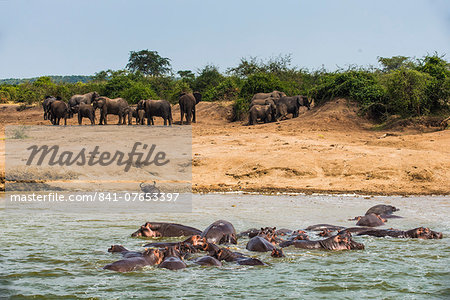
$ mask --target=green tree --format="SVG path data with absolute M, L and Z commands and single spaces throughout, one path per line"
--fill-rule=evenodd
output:
M 129 63 L 125 67 L 133 73 L 139 71 L 146 75 L 156 76 L 160 76 L 171 72 L 171 66 L 169 58 L 165 58 L 160 56 L 157 51 L 142 50 L 137 52 L 133 51 L 130 51 Z
M 233 68 L 229 68 L 227 71 L 228 74 L 231 74 L 236 76 L 240 78 L 246 78 L 251 75 L 258 73 L 264 72 L 263 68 L 260 61 L 258 61 L 257 57 L 250 57 L 248 58 L 241 58 L 241 60 L 238 66 Z
M 225 77 L 221 74 L 216 66 L 212 65 L 208 65 L 199 71 L 199 76 L 197 76 L 193 83 L 193 89 L 196 91 L 203 93 L 212 88 L 217 86 L 223 81 Z
M 410 60 L 410 57 L 400 56 L 394 56 L 390 58 L 384 57 L 378 57 L 378 61 L 383 67 L 383 71 L 388 72 L 389 72 L 400 69 L 402 67 L 406 68 L 410 68 L 414 67 L 414 63 Z
M 195 74 L 190 70 L 181 70 L 176 73 L 183 79 L 187 79 L 192 80 L 195 78 Z

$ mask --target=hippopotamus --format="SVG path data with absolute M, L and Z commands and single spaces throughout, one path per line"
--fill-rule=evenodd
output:
M 186 268 L 186 265 L 182 259 L 179 250 L 177 249 L 177 245 L 172 247 L 167 247 L 164 252 L 164 258 L 158 267 L 160 268 L 164 268 L 172 270 L 177 270 Z
M 280 247 L 283 248 L 293 245 L 296 247 L 294 248 L 311 249 L 318 249 L 322 248 L 322 247 L 319 241 L 301 240 L 292 240 L 288 241 L 285 241 L 279 244 Z
M 278 249 L 276 248 L 272 250 L 271 256 L 275 258 L 279 258 L 284 257 L 284 253 L 283 253 L 282 249 Z
M 178 237 L 185 236 L 200 235 L 201 231 L 195 228 L 183 225 L 174 223 L 154 222 L 147 222 L 140 227 L 137 231 L 131 234 L 132 237 Z
M 385 237 L 387 236 L 397 238 L 407 238 L 430 239 L 442 239 L 443 236 L 441 232 L 432 231 L 429 228 L 420 227 L 406 231 L 399 230 L 395 229 L 371 229 L 358 233 L 358 235 L 367 235 L 377 237 Z
M 442 232 L 440 232 L 432 231 L 431 229 L 422 227 L 417 227 L 419 228 L 412 229 L 405 232 L 405 237 L 409 238 L 428 239 L 441 239 L 444 237 L 443 236 Z
M 349 227 L 351 228 L 346 228 L 342 230 L 338 231 L 338 234 L 350 233 L 351 234 L 358 234 L 365 231 L 374 229 L 371 227 Z
M 352 250 L 356 249 L 359 250 L 364 249 L 364 245 L 360 243 L 356 242 L 351 239 L 351 234 L 347 232 L 338 234 L 331 237 L 323 240 L 313 241 L 301 240 L 287 241 L 280 244 L 280 247 L 284 248 L 293 245 L 297 248 L 308 249 L 322 249 L 335 251 L 346 250 Z
M 142 256 L 138 257 L 132 257 L 120 260 L 107 265 L 102 269 L 106 269 L 121 272 L 128 272 L 140 269 L 145 266 L 156 265 L 160 264 L 163 260 L 164 254 L 158 249 L 146 249 L 142 254 Z
M 164 259 L 164 261 L 157 267 L 161 268 L 165 268 L 171 270 L 176 270 L 183 269 L 187 267 L 185 263 L 183 262 L 181 258 L 177 257 L 168 257 Z
M 146 247 L 155 247 L 162 248 L 180 245 L 181 243 L 190 244 L 195 247 L 196 246 L 201 246 L 206 242 L 206 238 L 201 238 L 200 235 L 194 235 L 181 242 L 159 242 L 149 243 L 143 246 Z
M 342 226 L 331 225 L 329 224 L 315 224 L 317 225 L 312 225 L 306 228 L 305 230 L 310 231 L 321 231 L 325 229 L 329 230 L 330 231 L 338 231 L 346 228 Z
M 384 219 L 380 217 L 382 216 L 372 213 L 369 214 L 361 217 L 357 217 L 358 221 L 356 224 L 358 226 L 375 227 L 385 225 L 383 224 L 387 221 Z
M 260 230 L 256 228 L 251 228 L 245 231 L 241 232 L 238 234 L 237 235 L 238 238 L 245 237 L 251 237 L 249 238 L 256 236 L 259 232 Z
M 289 240 L 309 240 L 309 236 L 307 235 L 305 231 L 299 230 L 297 230 L 293 232 L 293 233 L 289 238 Z
M 324 237 L 331 237 L 332 235 L 330 230 L 326 229 L 323 230 L 319 233 L 318 234 L 319 236 Z
M 271 243 L 264 238 L 259 236 L 255 236 L 249 240 L 246 246 L 246 249 L 250 251 L 263 252 L 273 251 L 276 247 Z
M 214 266 L 222 266 L 222 263 L 217 259 L 211 256 L 202 256 L 204 257 L 200 257 L 194 260 L 194 263 L 201 265 Z
M 265 265 L 265 263 L 260 260 L 256 258 L 248 257 L 243 257 L 239 258 L 235 261 L 240 265 L 247 265 L 254 266 L 261 265 Z
M 280 236 L 284 236 L 291 235 L 293 232 L 294 231 L 289 229 L 283 228 L 281 229 L 277 229 L 275 232 L 276 235 Z
M 395 212 L 400 210 L 395 207 L 390 205 L 378 204 L 380 205 L 376 205 L 368 209 L 368 211 L 364 214 L 367 215 L 372 214 L 372 213 L 383 217 L 384 218 L 385 218 L 392 215 Z M 391 216 L 394 217 L 400 217 L 398 216 Z
M 223 220 L 219 220 L 209 225 L 201 234 L 201 238 L 205 237 L 208 243 L 212 243 L 219 244 L 228 243 L 237 244 L 236 232 L 234 226 L 230 222 Z
M 119 253 L 125 258 L 138 257 L 140 257 L 144 254 L 141 252 L 127 250 L 124 246 L 120 245 L 112 245 L 108 250 L 108 252 L 113 253 Z

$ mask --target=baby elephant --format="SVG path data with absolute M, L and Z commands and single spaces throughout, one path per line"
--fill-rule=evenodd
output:
M 91 121 L 91 125 L 95 125 L 95 111 L 94 107 L 89 104 L 81 103 L 80 104 L 78 110 L 78 124 L 81 125 L 82 123 L 82 117 L 87 118 Z
M 250 108 L 249 113 L 249 120 L 248 125 L 253 125 L 257 123 L 258 119 L 264 121 L 262 122 L 267 123 L 275 120 L 275 117 L 274 119 L 276 109 L 274 105 L 272 104 L 269 104 L 265 105 L 255 105 Z

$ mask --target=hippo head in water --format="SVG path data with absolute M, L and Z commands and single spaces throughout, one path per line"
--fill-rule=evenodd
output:
M 443 236 L 441 232 L 438 232 L 430 230 L 429 228 L 419 227 L 405 232 L 405 237 L 413 238 L 426 239 L 442 239 Z
M 183 269 L 186 268 L 186 264 L 183 262 L 181 253 L 178 246 L 172 246 L 170 247 L 166 247 L 164 251 L 164 257 L 163 261 L 159 264 L 159 268 L 164 268 L 168 269 L 173 270 Z
M 278 249 L 276 248 L 272 250 L 271 256 L 275 258 L 279 258 L 284 257 L 284 255 L 282 249 Z
M 305 231 L 301 230 L 297 230 L 293 232 L 293 238 L 292 236 L 291 240 L 309 240 L 309 236 L 307 235 Z
M 143 251 L 142 257 L 150 263 L 150 265 L 156 265 L 160 264 L 163 260 L 164 256 L 164 253 L 158 249 L 145 249 L 144 253 Z
M 319 236 L 324 237 L 331 237 L 331 231 L 327 229 L 323 229 L 320 233 L 318 233 Z
M 143 225 L 135 232 L 130 235 L 133 237 L 160 237 L 161 235 L 158 231 L 154 230 L 152 230 L 150 221 L 148 222 Z
M 194 235 L 182 242 L 184 243 L 188 243 L 195 247 L 200 249 L 204 246 L 206 242 L 206 238 L 203 238 L 199 235 Z
M 120 245 L 112 245 L 108 250 L 108 252 L 113 253 L 122 252 L 126 252 L 128 251 L 124 246 Z
M 360 243 L 353 241 L 349 232 L 344 232 L 336 235 L 326 239 L 319 242 L 322 248 L 329 250 L 339 251 L 340 250 L 360 250 L 364 249 L 364 245 Z

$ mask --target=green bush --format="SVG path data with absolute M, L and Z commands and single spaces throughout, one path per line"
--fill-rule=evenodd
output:
M 234 101 L 238 98 L 240 89 L 239 86 L 241 81 L 236 77 L 227 77 L 217 86 L 211 88 L 204 93 L 203 98 L 206 101 L 213 101 L 230 100 Z
M 401 69 L 392 72 L 385 76 L 384 81 L 387 88 L 387 94 L 388 100 L 387 104 L 389 112 L 393 114 L 398 114 L 404 117 L 411 116 L 418 116 L 430 112 L 430 104 L 426 97 L 426 90 L 431 79 L 430 75 L 415 70 Z
M 170 103 L 174 104 L 178 104 L 180 94 L 183 93 L 191 93 L 193 92 L 190 86 L 186 80 L 177 80 L 170 91 L 169 97 L 167 99 Z
M 126 99 L 129 104 L 135 104 L 141 100 L 150 99 L 159 99 L 159 98 L 155 91 L 152 90 L 150 85 L 142 82 L 133 82 L 129 88 L 127 88 L 120 92 L 120 97 Z
M 241 98 L 239 98 L 235 100 L 233 104 L 233 121 L 237 121 L 242 120 L 247 116 L 247 114 L 249 107 L 249 101 L 246 100 Z

